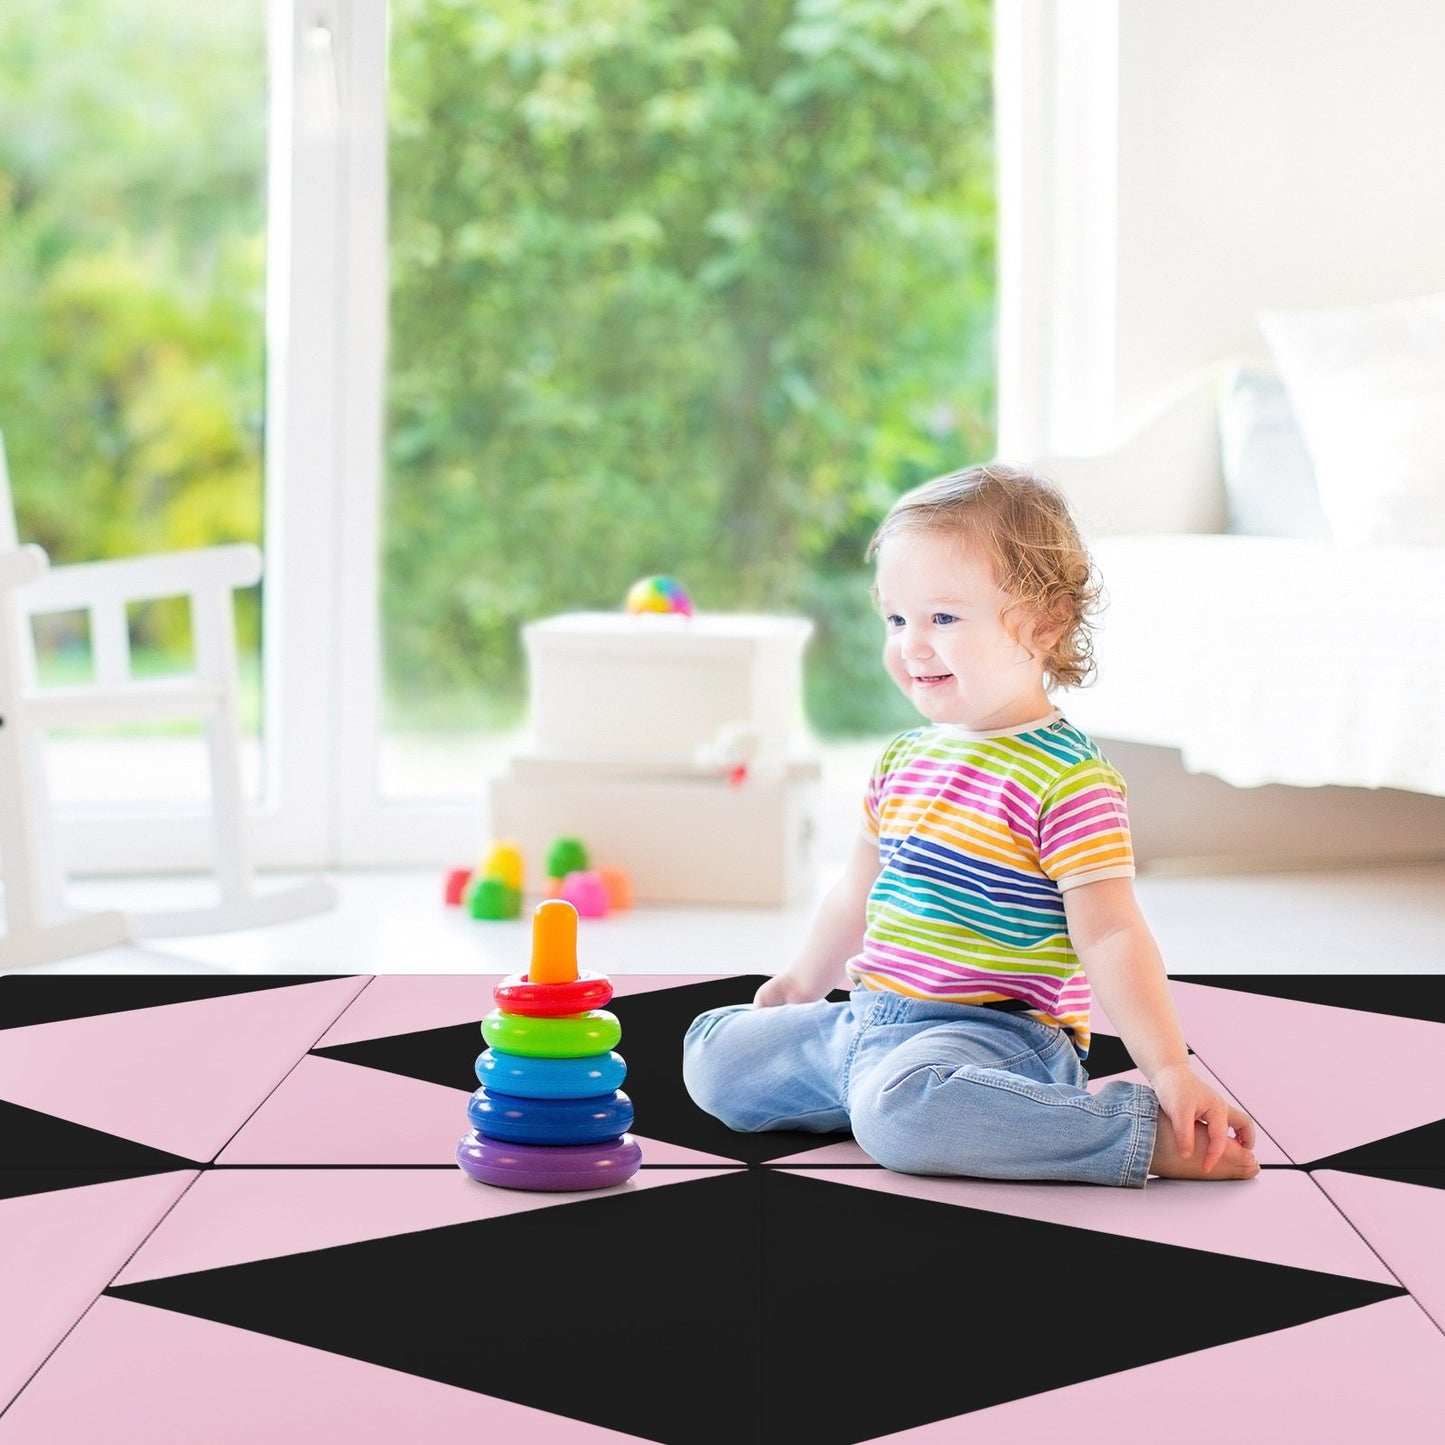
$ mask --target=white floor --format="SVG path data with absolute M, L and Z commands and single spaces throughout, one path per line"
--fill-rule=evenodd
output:
M 1171 973 L 1445 973 L 1445 864 L 1429 864 L 1292 873 L 1141 877 L 1136 887 Z M 251 932 L 157 941 L 110 949 L 28 970 L 47 973 L 506 973 L 525 970 L 529 956 L 530 922 L 478 922 L 443 904 L 441 870 L 348 872 L 331 875 L 340 893 L 336 909 L 298 922 Z M 770 973 L 783 966 L 805 930 L 814 905 L 812 898 L 787 909 L 647 905 L 582 923 L 578 950 L 582 967 L 611 974 Z M 198 886 L 185 880 L 113 879 L 76 886 L 71 901 L 86 907 L 170 907 Z

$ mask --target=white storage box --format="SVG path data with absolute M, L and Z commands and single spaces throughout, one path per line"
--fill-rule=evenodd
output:
M 746 737 L 754 760 L 780 759 L 795 750 L 804 726 L 801 661 L 813 624 L 802 617 L 738 614 L 636 614 L 617 612 L 565 614 L 526 625 L 522 631 L 529 669 L 531 753 L 538 758 L 636 764 L 643 771 L 696 766 L 700 752 L 731 738 Z
M 805 900 L 814 880 L 818 766 L 801 760 L 779 768 L 773 776 L 751 777 L 736 785 L 720 775 L 636 775 L 521 757 L 491 787 L 493 836 L 517 840 L 523 852 L 528 890 L 540 890 L 547 852 L 556 838 L 573 835 L 582 841 L 594 866 L 623 868 L 638 901 L 779 905 Z

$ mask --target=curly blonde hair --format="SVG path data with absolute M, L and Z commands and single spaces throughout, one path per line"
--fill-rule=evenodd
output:
M 1065 498 L 1050 482 L 1023 468 L 992 461 L 931 480 L 906 493 L 895 502 L 870 541 L 865 557 L 871 560 L 886 537 L 900 531 L 954 532 L 983 548 L 991 560 L 997 585 L 1011 598 L 1003 619 L 1017 638 L 1019 629 L 1007 620 L 1019 608 L 1034 622 L 1036 639 L 1043 654 L 1045 676 L 1054 686 L 1085 686 L 1094 674 L 1091 616 L 1100 603 L 1102 587 Z

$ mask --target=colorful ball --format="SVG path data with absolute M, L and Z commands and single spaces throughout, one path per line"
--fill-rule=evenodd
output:
M 687 591 L 676 578 L 658 575 L 641 578 L 633 584 L 626 595 L 625 608 L 629 613 L 676 613 L 688 616 L 693 616 L 693 607 Z

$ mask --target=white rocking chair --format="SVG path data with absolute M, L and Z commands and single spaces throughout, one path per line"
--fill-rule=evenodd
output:
M 266 894 L 254 890 L 248 843 L 240 757 L 233 593 L 261 578 L 262 554 L 250 545 L 230 545 L 52 568 L 42 548 L 17 542 L 3 442 L 0 436 L 0 872 L 4 885 L 4 930 L 0 934 L 0 970 L 64 958 L 133 940 L 210 933 L 265 926 L 317 913 L 335 904 L 335 889 L 325 880 L 306 880 Z M 60 861 L 42 748 L 47 731 L 179 720 L 204 722 L 210 766 L 213 866 L 219 897 L 216 903 L 166 912 L 118 911 L 78 913 L 66 906 L 67 872 Z M 132 672 L 127 621 L 127 604 L 177 596 L 189 599 L 195 668 L 182 676 L 138 680 Z M 88 613 L 94 681 L 78 686 L 42 686 L 38 680 L 33 621 L 41 613 Z

